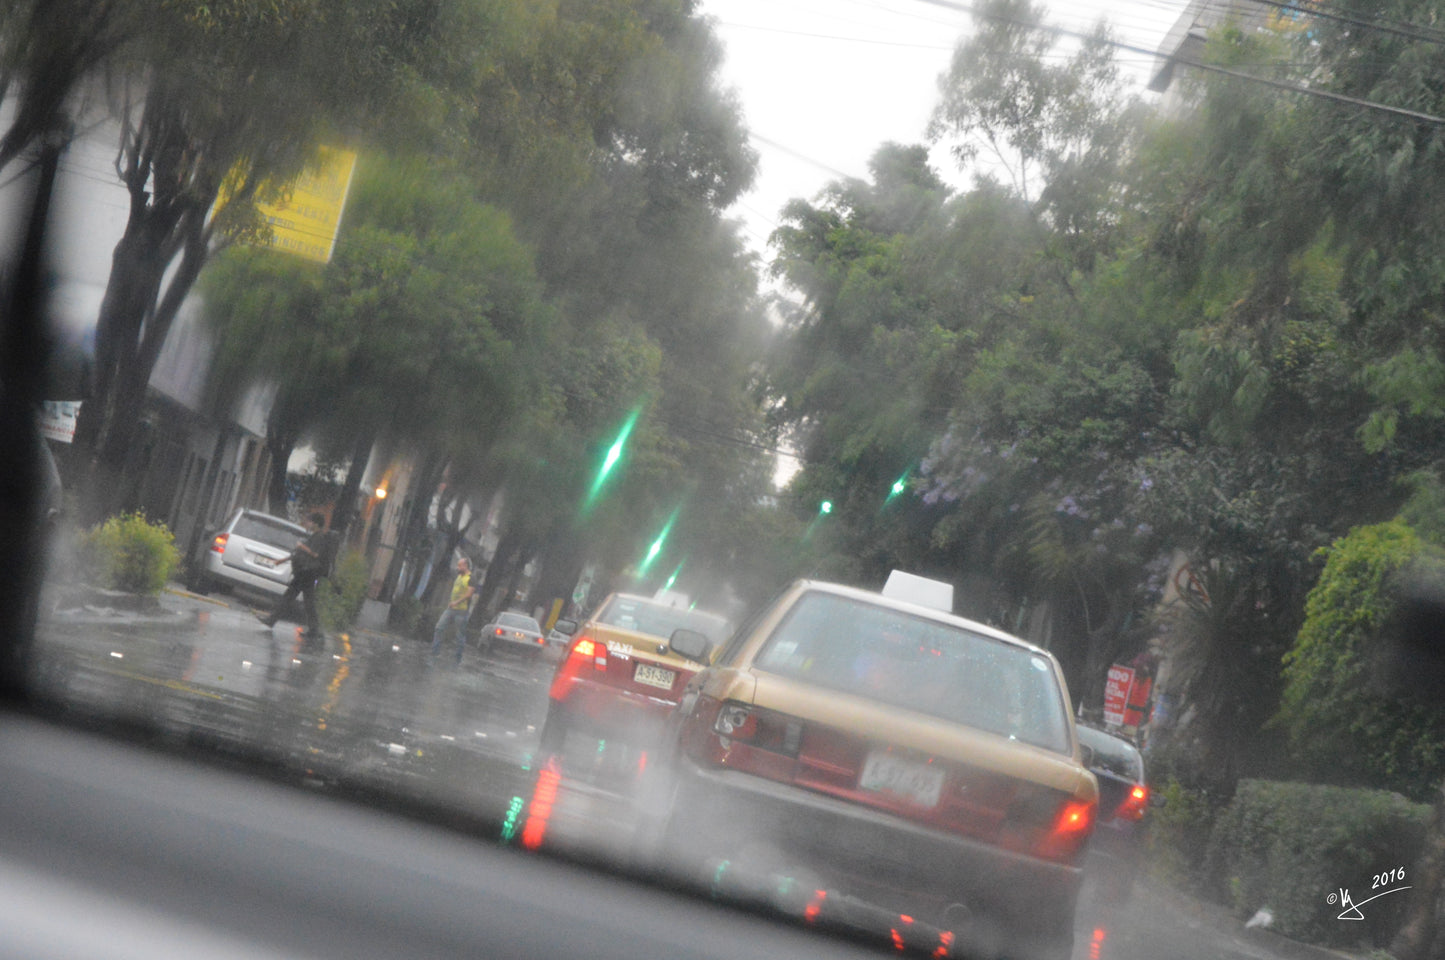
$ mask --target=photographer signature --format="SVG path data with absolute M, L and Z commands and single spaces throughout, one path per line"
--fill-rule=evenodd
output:
M 1357 903 L 1353 901 L 1348 888 L 1339 888 L 1338 893 L 1330 893 L 1326 899 L 1329 904 L 1338 904 L 1345 908 L 1337 917 L 1338 920 L 1364 920 L 1365 916 L 1360 908 L 1374 900 L 1392 893 L 1410 889 L 1410 885 L 1388 888 L 1389 884 L 1405 879 L 1404 867 L 1399 867 L 1374 876 L 1374 880 L 1371 889 L 1381 891 Z

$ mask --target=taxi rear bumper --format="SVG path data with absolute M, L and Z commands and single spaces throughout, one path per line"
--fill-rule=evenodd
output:
M 1068 938 L 1083 872 L 1080 867 L 1033 858 L 976 840 L 913 824 L 894 815 L 790 785 L 736 771 L 702 766 L 687 756 L 678 757 L 674 766 L 675 792 L 667 831 L 669 848 L 685 851 L 685 859 L 747 856 L 750 851 L 769 851 L 783 870 L 796 870 L 809 882 L 950 927 L 961 911 L 981 923 L 1047 940 Z
M 606 735 L 654 738 L 659 735 L 676 704 L 675 700 L 615 686 L 591 678 L 573 677 L 567 682 L 549 704 L 549 723 L 555 716 L 562 724 L 583 728 Z

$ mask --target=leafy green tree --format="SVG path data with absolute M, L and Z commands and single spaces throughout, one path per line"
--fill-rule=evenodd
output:
M 0 99 L 14 104 L 0 139 L 0 171 L 42 139 L 54 139 L 67 144 L 74 133 L 76 117 L 70 114 L 83 108 L 79 101 L 86 85 L 95 81 L 103 66 L 129 49 L 146 27 L 149 5 L 121 0 L 12 0 L 0 7 Z
M 481 454 L 510 434 L 537 424 L 529 417 L 549 410 L 549 386 L 529 376 L 548 344 L 548 317 L 527 249 L 514 237 L 509 217 L 471 197 L 466 182 L 416 165 L 372 159 L 363 162 L 334 262 L 322 268 L 267 251 L 235 249 L 205 282 L 209 317 L 220 336 L 213 389 L 232 396 L 254 378 L 273 379 L 277 389 L 268 428 L 273 506 L 284 499 L 285 470 L 293 447 L 308 433 L 317 433 L 353 451 L 348 460 L 363 462 L 377 439 L 419 455 L 436 450 L 442 461 L 479 466 Z M 357 493 L 353 486 L 341 494 L 346 503 Z
M 313 3 L 172 4 L 157 12 L 117 77 L 115 113 L 122 123 L 116 171 L 132 199 L 126 229 L 116 249 L 97 324 L 94 389 L 77 426 L 77 443 L 91 451 L 99 474 L 91 482 L 92 509 L 104 512 L 126 494 L 120 478 L 150 374 L 181 303 L 194 285 L 215 241 L 262 230 L 249 201 L 276 191 L 315 157 L 316 148 L 338 130 L 363 121 L 403 85 L 407 57 L 424 53 L 435 18 L 426 15 L 429 4 L 403 4 L 374 8 L 330 0 Z M 224 185 L 230 201 L 211 217 Z
M 1445 573 L 1445 554 L 1425 542 L 1406 524 L 1398 520 L 1357 528 L 1325 550 L 1325 567 L 1307 600 L 1305 622 L 1284 660 L 1284 689 L 1276 722 L 1289 738 L 1290 751 L 1303 773 L 1318 781 L 1394 789 L 1416 798 L 1427 797 L 1445 774 L 1445 710 L 1438 704 L 1423 704 L 1394 698 L 1370 681 L 1375 651 L 1395 624 L 1403 591 L 1413 578 L 1438 578 Z

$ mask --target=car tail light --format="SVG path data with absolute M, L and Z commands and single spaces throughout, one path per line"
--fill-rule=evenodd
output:
M 590 660 L 596 670 L 606 671 L 608 663 L 608 654 L 606 645 L 598 642 L 591 638 L 584 636 L 575 641 L 567 659 L 581 665 Z
M 802 739 L 803 725 L 801 721 L 788 715 L 750 705 L 737 701 L 730 700 L 721 704 L 711 727 L 725 749 L 735 743 L 754 749 L 794 758 L 798 756 Z
M 572 681 L 583 676 L 606 671 L 608 663 L 608 653 L 606 645 L 586 635 L 582 635 L 573 640 L 567 654 L 559 663 L 549 691 L 549 697 L 553 700 L 560 701 L 566 699 L 572 687 Z
M 224 553 L 225 548 L 229 538 L 229 533 L 223 532 L 215 535 L 210 548 L 211 552 L 220 553 Z
M 1037 855 L 1054 860 L 1071 861 L 1091 835 L 1096 815 L 1097 805 L 1095 801 L 1071 800 L 1064 802 L 1059 808 L 1050 828 L 1041 838 L 1035 849 Z
M 745 741 L 753 739 L 757 733 L 758 723 L 757 718 L 748 705 L 729 701 L 722 706 L 714 723 L 714 730 L 722 736 Z
M 1114 812 L 1115 819 L 1140 820 L 1144 817 L 1147 808 L 1148 798 L 1148 787 L 1142 784 L 1135 784 Z

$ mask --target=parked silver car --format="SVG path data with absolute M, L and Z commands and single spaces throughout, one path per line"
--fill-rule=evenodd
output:
M 505 611 L 498 614 L 494 621 L 483 627 L 480 633 L 480 640 L 487 650 L 495 651 L 512 649 L 522 653 L 530 652 L 534 655 L 540 655 L 547 649 L 546 638 L 538 621 L 532 617 L 522 613 L 511 611 Z
M 215 588 L 241 588 L 275 597 L 283 594 L 292 577 L 290 555 L 297 543 L 307 536 L 306 528 L 283 518 L 244 508 L 237 511 L 227 524 L 207 538 L 199 565 L 198 589 L 205 590 Z

